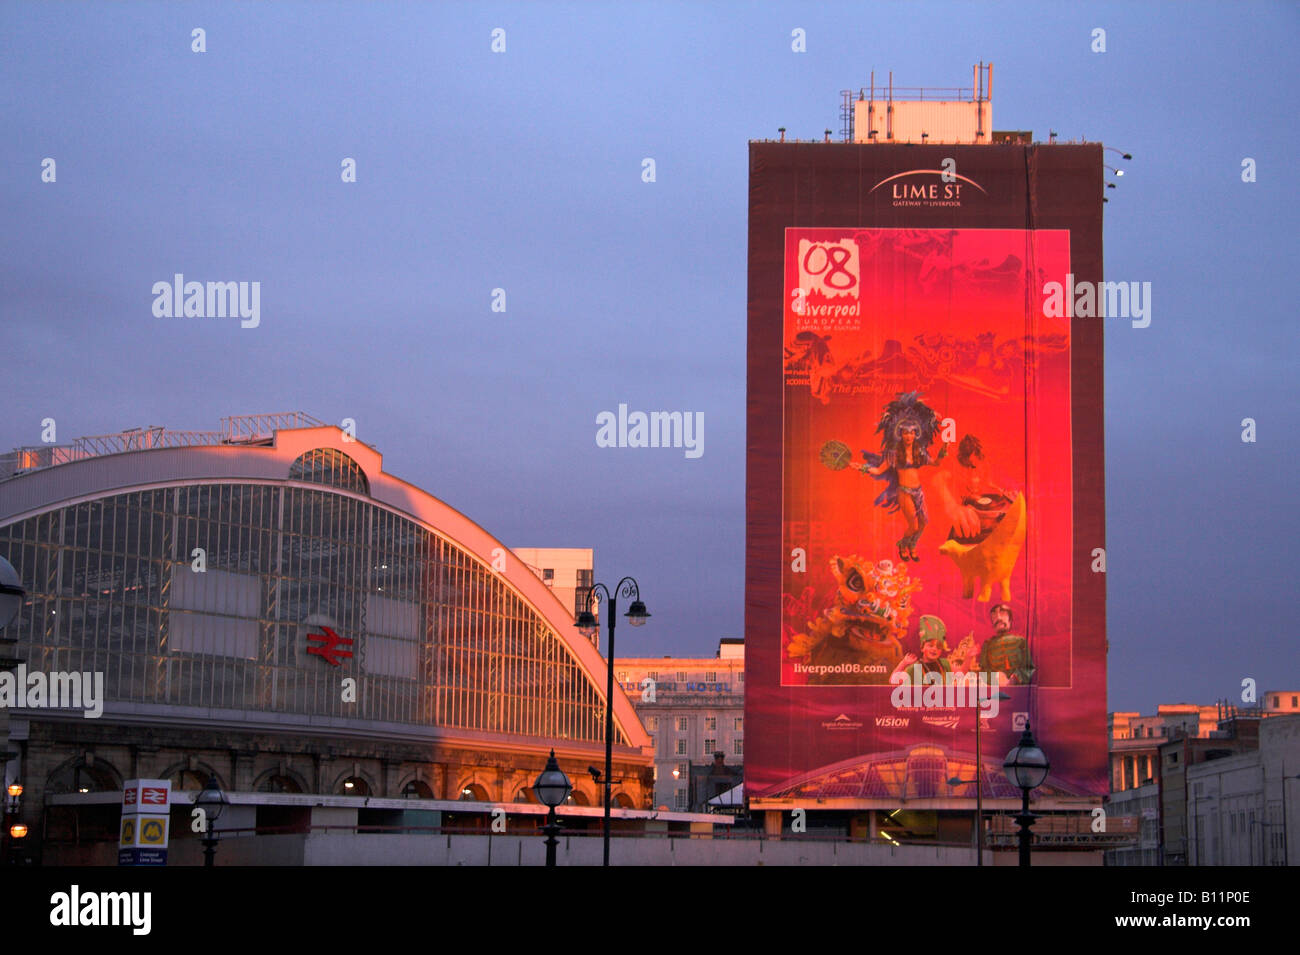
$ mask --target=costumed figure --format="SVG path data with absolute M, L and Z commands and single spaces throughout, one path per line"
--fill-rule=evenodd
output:
M 866 464 L 854 464 L 855 468 L 878 479 L 888 480 L 886 488 L 874 502 L 892 512 L 901 510 L 905 523 L 906 534 L 897 542 L 899 557 L 905 561 L 919 561 L 915 546 L 928 523 L 925 498 L 920 479 L 920 470 L 925 467 L 935 467 L 947 454 L 947 444 L 942 447 L 936 460 L 931 460 L 929 447 L 935 439 L 939 424 L 938 414 L 920 400 L 920 392 L 899 393 L 886 407 L 876 430 L 881 436 L 881 454 L 862 451 Z
M 941 655 L 949 649 L 946 643 L 946 627 L 940 618 L 930 615 L 924 615 L 919 619 L 918 637 L 920 648 L 920 655 L 908 652 L 895 668 L 894 674 L 903 674 L 902 684 L 923 685 L 927 674 L 937 674 L 941 682 L 946 682 L 948 674 L 953 670 L 948 658 Z
M 1008 678 L 1007 682 L 1013 685 L 1026 685 L 1030 683 L 1036 670 L 1031 661 L 1027 638 L 1011 633 L 1012 613 L 1010 606 L 1004 603 L 997 603 L 990 608 L 990 619 L 995 635 L 985 642 L 979 656 L 979 670 L 986 672 L 1001 672 Z

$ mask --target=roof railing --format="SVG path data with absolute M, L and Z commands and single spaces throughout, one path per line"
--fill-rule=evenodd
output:
M 132 451 L 237 444 L 251 444 L 271 440 L 277 430 L 325 426 L 323 422 L 303 412 L 288 412 L 223 417 L 221 431 L 172 431 L 160 426 L 139 427 L 109 434 L 78 437 L 68 444 L 49 444 L 20 447 L 0 456 L 0 481 L 17 475 L 95 457 Z

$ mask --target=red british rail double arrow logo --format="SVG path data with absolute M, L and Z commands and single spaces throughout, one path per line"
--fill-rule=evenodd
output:
M 353 657 L 352 651 L 341 649 L 343 645 L 351 646 L 353 639 L 340 637 L 337 633 L 330 628 L 321 625 L 322 634 L 310 633 L 306 636 L 309 642 L 314 640 L 324 642 L 319 646 L 307 646 L 307 653 L 320 656 L 333 666 L 337 667 L 341 665 L 341 659 Z

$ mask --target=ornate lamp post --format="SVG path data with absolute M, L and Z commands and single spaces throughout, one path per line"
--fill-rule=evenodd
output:
M 639 587 L 632 577 L 623 577 L 611 593 L 602 583 L 594 584 L 589 593 L 588 607 L 579 614 L 574 625 L 589 638 L 596 635 L 599 629 L 598 623 L 590 608 L 591 603 L 600 599 L 599 591 L 603 593 L 608 605 L 607 688 L 605 704 L 605 741 L 603 843 L 603 866 L 609 866 L 610 842 L 610 810 L 611 798 L 613 719 L 612 711 L 615 643 L 615 629 L 618 595 L 633 599 L 626 615 L 631 626 L 642 626 L 650 616 L 639 596 Z
M 983 866 L 984 838 L 982 804 L 982 793 L 983 771 L 981 737 L 981 721 L 979 711 L 983 701 L 978 699 L 976 706 L 975 719 L 976 769 L 976 778 L 974 782 L 976 786 L 976 830 L 977 866 Z M 949 785 L 954 786 L 970 783 L 955 776 L 948 779 Z M 1012 698 L 1000 690 L 995 690 L 996 694 L 994 698 L 1000 701 L 1008 701 Z
M 532 787 L 540 802 L 548 807 L 547 822 L 543 829 L 546 836 L 546 867 L 556 867 L 557 836 L 560 828 L 556 811 L 556 807 L 565 801 L 572 790 L 571 782 L 559 767 L 553 748 L 547 763 Z
M 227 804 L 227 800 L 219 785 L 215 776 L 210 776 L 207 784 L 194 801 L 195 806 L 204 810 L 205 816 L 205 835 L 201 841 L 204 847 L 204 867 L 214 867 L 215 851 L 218 840 L 215 834 L 215 824 Z
M 1026 721 L 1025 730 L 1018 744 L 1008 752 L 1003 767 L 1009 782 L 1022 790 L 1022 812 L 1015 818 L 1019 828 L 1019 865 L 1027 868 L 1030 864 L 1031 825 L 1039 817 L 1029 812 L 1029 795 L 1031 790 L 1041 785 L 1048 775 L 1050 764 L 1046 755 L 1035 742 L 1029 725 Z

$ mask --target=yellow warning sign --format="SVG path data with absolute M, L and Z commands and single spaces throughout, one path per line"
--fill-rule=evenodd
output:
M 125 847 L 134 845 L 135 839 L 135 818 L 126 818 L 122 820 L 122 826 L 119 845 Z

